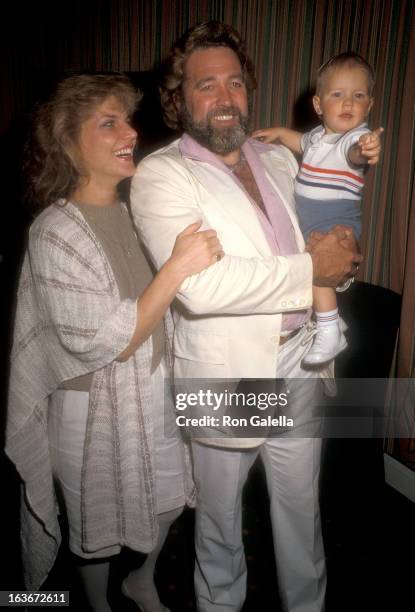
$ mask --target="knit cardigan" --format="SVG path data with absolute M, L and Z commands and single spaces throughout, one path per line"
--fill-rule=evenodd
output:
M 137 308 L 135 300 L 120 300 L 116 282 L 102 247 L 79 210 L 70 203 L 60 202 L 44 210 L 32 225 L 19 285 L 10 379 L 6 452 L 15 464 L 22 480 L 21 529 L 25 584 L 28 589 L 39 589 L 53 565 L 61 539 L 48 446 L 47 426 L 48 398 L 63 381 L 94 371 L 90 393 L 81 485 L 82 544 L 85 551 L 91 553 L 111 546 L 124 545 L 147 553 L 154 547 L 158 536 L 150 375 L 151 341 L 144 342 L 128 360 L 122 363 L 114 360 L 128 345 L 136 326 Z M 190 478 L 187 479 L 188 502 L 192 503 L 194 494 Z M 166 324 L 170 336 L 172 320 L 167 315 Z

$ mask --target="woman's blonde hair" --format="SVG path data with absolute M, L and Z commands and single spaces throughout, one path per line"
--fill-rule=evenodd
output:
M 39 208 L 44 208 L 60 198 L 68 198 L 78 185 L 80 177 L 86 175 L 77 156 L 79 132 L 82 124 L 104 100 L 110 96 L 114 96 L 118 99 L 128 115 L 132 115 L 141 97 L 127 78 L 121 74 L 78 74 L 66 78 L 58 83 L 55 91 L 48 101 L 38 107 L 34 114 L 31 133 L 25 147 L 25 162 L 24 167 L 27 184 L 26 195 L 28 200 Z

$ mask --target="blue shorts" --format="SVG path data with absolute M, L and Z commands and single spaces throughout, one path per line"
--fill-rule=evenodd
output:
M 311 231 L 327 232 L 334 226 L 339 224 L 351 226 L 354 231 L 356 238 L 359 239 L 361 234 L 361 215 L 360 200 L 354 200 L 343 199 L 333 200 L 316 200 L 295 194 L 296 209 L 301 229 L 306 240 Z

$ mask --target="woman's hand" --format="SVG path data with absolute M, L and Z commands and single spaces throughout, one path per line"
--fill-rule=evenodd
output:
M 202 224 L 201 220 L 187 226 L 177 237 L 173 249 L 172 254 L 169 260 L 170 264 L 174 264 L 178 271 L 183 275 L 183 279 L 191 275 L 196 274 L 208 267 L 218 262 L 224 255 L 221 245 L 214 230 L 208 230 L 198 231 Z

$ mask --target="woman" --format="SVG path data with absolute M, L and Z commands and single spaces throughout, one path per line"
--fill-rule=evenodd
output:
M 7 439 L 7 450 L 22 477 L 22 538 L 27 589 L 39 588 L 54 562 L 60 541 L 54 493 L 65 512 L 69 530 L 69 545 L 76 558 L 91 607 L 102 612 L 110 610 L 106 595 L 110 556 L 118 553 L 123 545 L 149 554 L 143 567 L 130 573 L 121 588 L 145 612 L 167 611 L 160 602 L 153 581 L 154 565 L 172 521 L 178 516 L 193 487 L 184 478 L 184 452 L 175 428 L 171 399 L 163 397 L 163 376 L 166 371 L 161 321 L 184 279 L 215 263 L 223 255 L 214 231 L 198 232 L 200 224 L 191 224 L 178 236 L 171 256 L 153 280 L 124 204 L 119 201 L 117 184 L 134 173 L 133 154 L 137 136 L 129 121 L 137 102 L 137 94 L 126 78 L 120 75 L 77 75 L 62 81 L 50 101 L 40 108 L 35 118 L 33 140 L 30 144 L 28 170 L 33 198 L 45 208 L 32 225 L 19 287 L 11 375 Z

